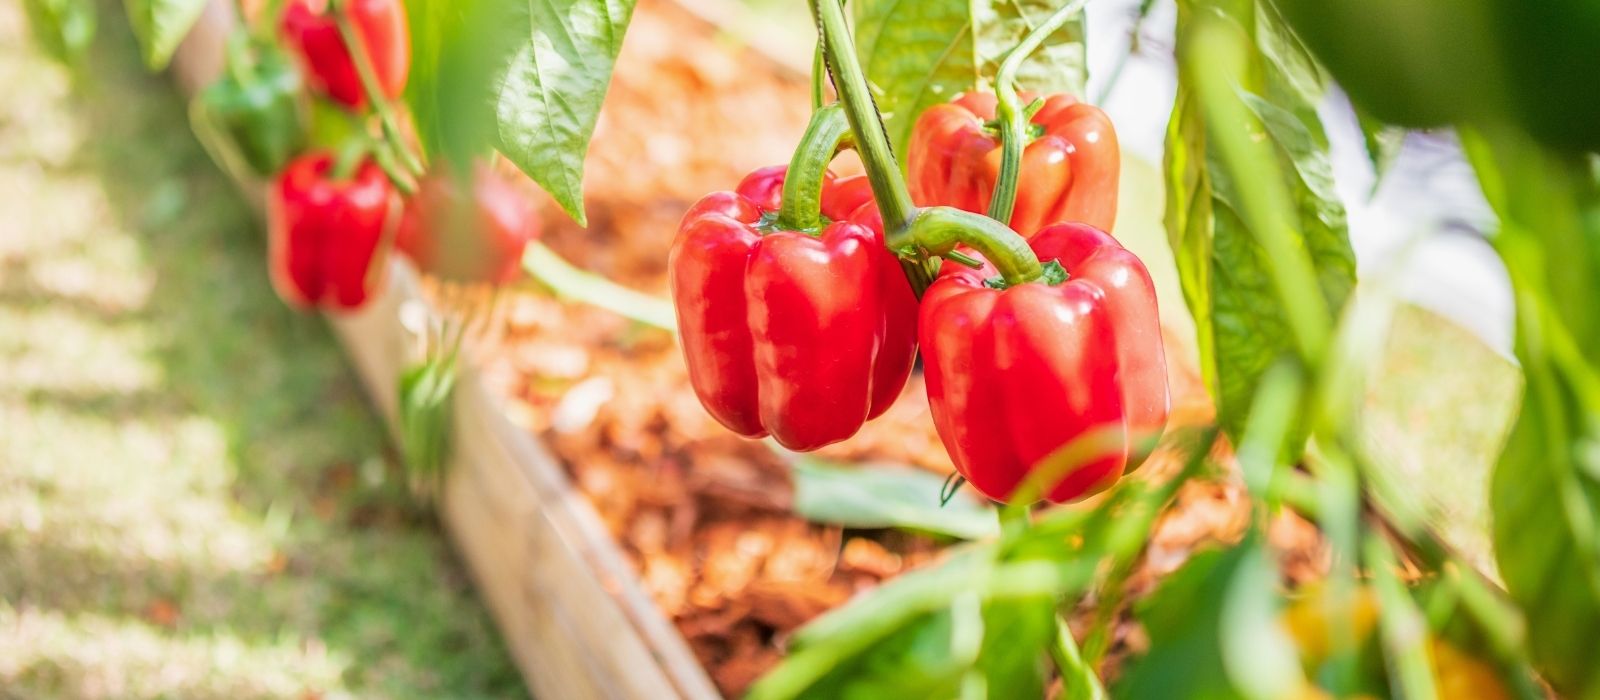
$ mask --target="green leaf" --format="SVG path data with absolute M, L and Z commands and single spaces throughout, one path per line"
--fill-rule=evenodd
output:
M 1243 698 L 1229 680 L 1223 657 L 1221 601 L 1227 596 L 1230 581 L 1247 556 L 1248 548 L 1241 546 L 1223 550 L 1211 550 L 1196 554 L 1178 571 L 1165 580 L 1151 597 L 1139 604 L 1138 616 L 1150 639 L 1149 651 L 1130 665 L 1112 687 L 1112 696 L 1129 700 L 1181 698 L 1200 700 Z
M 1381 184 L 1390 166 L 1398 155 L 1403 145 L 1406 131 L 1402 128 L 1385 124 L 1358 107 L 1353 107 L 1363 138 L 1368 157 L 1374 169 L 1373 192 Z
M 96 29 L 96 17 L 93 5 L 89 0 L 24 0 L 23 4 L 34 39 L 56 60 L 65 63 L 73 62 L 82 56 L 93 39 Z
M 980 0 L 852 0 L 856 21 L 857 49 L 895 151 L 904 155 L 912 126 L 923 110 L 975 88 L 990 91 L 1001 60 L 1030 30 L 1060 6 L 1049 0 L 1010 0 L 1002 3 Z M 1082 94 L 1087 79 L 1082 15 L 1068 23 L 1025 62 L 1017 74 L 1020 90 Z
M 206 0 L 125 0 L 125 7 L 147 67 L 153 70 L 160 70 L 168 64 L 178 46 L 191 29 L 206 6 Z
M 398 404 L 400 441 L 412 490 L 421 496 L 430 497 L 437 494 L 450 450 L 453 415 L 453 394 L 458 373 L 458 364 L 453 355 L 442 359 L 434 358 L 403 371 L 399 381 Z
M 507 0 L 407 0 L 412 54 L 412 62 L 405 97 L 425 151 L 459 166 L 490 154 L 498 142 L 495 108 L 497 90 L 519 47 L 527 42 L 530 34 L 529 14 L 524 4 Z
M 1205 109 L 1188 68 L 1180 68 L 1180 86 L 1168 130 L 1165 163 L 1168 204 L 1166 222 L 1186 301 L 1196 322 L 1202 374 L 1217 404 L 1220 422 L 1237 438 L 1261 378 L 1274 363 L 1295 350 L 1295 338 L 1274 286 L 1273 262 L 1260 243 L 1262 232 L 1248 228 L 1245 195 L 1206 135 Z M 1314 106 L 1323 81 L 1313 62 L 1267 6 L 1244 0 L 1232 3 L 1222 18 L 1251 41 L 1247 68 L 1234 90 L 1253 121 L 1249 126 L 1255 139 L 1270 144 L 1294 211 L 1276 212 L 1292 224 L 1295 246 L 1309 253 L 1321 295 L 1336 314 L 1354 286 L 1355 266 L 1343 208 L 1334 186 L 1326 136 Z M 1201 11 L 1186 0 L 1179 5 L 1179 51 L 1184 51 L 1187 27 Z
M 791 466 L 795 488 L 794 511 L 809 520 L 852 528 L 901 528 L 967 539 L 977 539 L 998 534 L 998 524 L 994 510 L 964 491 L 941 507 L 939 500 L 944 478 L 927 471 L 900 465 L 839 465 L 815 458 L 801 456 Z
M 1600 629 L 1600 360 L 1594 337 L 1600 325 L 1600 288 L 1600 188 L 1586 164 L 1551 157 L 1515 134 L 1466 134 L 1462 138 L 1489 201 L 1503 221 L 1495 240 L 1511 278 L 1517 304 L 1517 354 L 1526 380 L 1521 409 L 1489 484 L 1494 548 L 1506 591 L 1526 616 L 1530 651 L 1535 666 L 1563 698 L 1600 698 L 1600 667 L 1593 663 L 1594 630 Z
M 1293 642 L 1280 620 L 1281 602 L 1278 566 L 1266 550 L 1262 536 L 1254 531 L 1232 548 L 1198 553 L 1140 606 L 1139 617 L 1150 637 L 1150 650 L 1132 664 L 1114 688 L 1114 698 L 1278 698 L 1294 696 L 1307 685 Z
M 575 220 L 586 225 L 582 185 L 584 159 L 635 2 L 631 0 L 529 0 L 528 5 L 531 34 L 517 48 L 500 88 L 496 103 L 499 149 L 515 164 L 548 191 Z

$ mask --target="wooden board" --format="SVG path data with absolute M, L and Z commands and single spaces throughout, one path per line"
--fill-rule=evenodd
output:
M 542 698 L 717 698 L 718 692 L 682 637 L 647 596 L 590 503 L 574 489 L 561 466 L 535 437 L 511 423 L 471 368 L 465 368 L 454 397 L 454 447 L 440 504 L 442 522 L 489 608 L 532 694 Z M 429 313 L 409 265 L 393 260 L 385 291 L 358 313 L 329 315 L 328 321 L 353 362 L 372 402 L 395 430 L 399 372 L 417 359 L 418 342 L 401 321 L 401 313 Z M 191 93 L 221 74 L 223 40 L 236 22 L 228 2 L 213 0 L 174 58 L 173 72 L 181 88 Z

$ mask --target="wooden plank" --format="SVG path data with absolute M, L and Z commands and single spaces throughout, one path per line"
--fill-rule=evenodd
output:
M 532 436 L 510 422 L 471 368 L 464 368 L 454 400 L 454 444 L 441 504 L 441 518 L 494 616 L 520 669 L 536 696 L 556 698 L 715 698 L 717 692 L 681 637 L 649 599 L 589 502 L 573 488 L 560 465 Z M 410 267 L 396 261 L 387 291 L 358 313 L 327 316 L 348 352 L 375 404 L 394 428 L 397 411 L 397 381 L 401 370 L 416 359 L 416 339 L 400 322 L 403 306 L 422 303 Z
M 495 619 L 533 695 L 545 698 L 717 698 L 719 694 L 679 633 L 650 600 L 590 503 L 574 489 L 561 466 L 534 437 L 512 423 L 470 367 L 459 379 L 454 400 L 454 443 L 440 505 L 441 519 Z M 374 406 L 396 432 L 398 374 L 418 358 L 418 342 L 401 322 L 402 313 L 429 313 L 409 265 L 393 260 L 385 290 L 360 312 L 326 316 L 350 357 Z M 236 22 L 229 2 L 214 0 L 174 58 L 173 72 L 180 86 L 190 94 L 220 75 L 222 43 Z M 246 187 L 255 201 L 260 190 Z

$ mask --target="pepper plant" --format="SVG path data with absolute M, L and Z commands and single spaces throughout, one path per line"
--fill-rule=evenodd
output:
M 809 0 L 819 33 L 813 122 L 788 166 L 756 171 L 733 191 L 708 195 L 686 214 L 670 258 L 675 309 L 572 268 L 537 243 L 483 169 L 501 157 L 525 173 L 582 223 L 582 161 L 634 6 L 630 0 L 331 0 L 266 3 L 265 18 L 299 54 L 304 80 L 288 81 L 258 32 L 230 52 L 228 81 L 200 101 L 206 139 L 262 175 L 275 175 L 273 255 L 286 298 L 337 308 L 362 303 L 394 239 L 424 267 L 461 285 L 506 282 L 514 259 L 551 286 L 680 334 L 692 383 L 708 412 L 734 432 L 805 450 L 846 439 L 898 395 L 920 350 L 935 424 L 958 472 L 1002 507 L 996 532 L 824 615 L 783 642 L 787 658 L 752 688 L 752 697 L 1040 697 L 1056 682 L 1066 697 L 1545 697 L 1600 698 L 1600 673 L 1590 658 L 1600 624 L 1600 478 L 1593 447 L 1599 424 L 1600 179 L 1592 108 L 1600 14 L 1582 2 L 1322 3 L 1309 0 L 1175 0 L 1177 91 L 1166 133 L 1165 223 L 1215 420 L 1206 425 L 1169 426 L 1164 350 L 1149 270 L 1114 237 L 1120 155 L 1111 119 L 1085 100 L 1084 3 L 1004 0 Z M 1380 170 L 1398 127 L 1455 127 L 1501 226 L 1491 240 L 1512 278 L 1525 396 L 1490 486 L 1497 574 L 1479 571 L 1445 543 L 1357 431 L 1365 382 L 1395 308 L 1380 279 L 1356 296 L 1356 266 L 1319 109 L 1333 80 L 1348 90 Z M 1241 540 L 1198 553 L 1134 605 L 1150 644 L 1103 679 L 1130 577 L 1159 521 L 1186 482 L 1238 478 L 1249 491 L 1250 521 Z M 401 378 L 407 455 L 432 479 L 444 457 L 461 340 L 479 305 L 429 330 L 425 361 Z M 1330 553 L 1324 581 L 1291 591 L 1268 542 L 1268 524 L 1286 512 L 1315 524 Z M 125 0 L 149 65 L 163 66 L 203 8 L 203 0 Z M 36 35 L 67 58 L 93 35 L 78 0 L 25 0 Z M 299 83 L 335 105 L 337 145 L 300 134 Z M 836 180 L 827 165 L 842 148 L 856 149 L 868 174 Z M 1176 457 L 1178 468 L 1122 479 L 1155 449 Z

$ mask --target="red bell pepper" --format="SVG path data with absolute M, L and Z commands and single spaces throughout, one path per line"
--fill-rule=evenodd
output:
M 363 305 L 383 278 L 383 265 L 379 257 L 387 226 L 394 225 L 399 206 L 398 196 L 382 170 L 370 160 L 363 161 L 347 180 L 334 178 L 335 158 L 328 153 L 310 153 L 293 160 L 279 176 L 269 195 L 269 263 L 275 289 L 285 301 L 296 307 L 355 309 Z
M 732 431 L 751 438 L 769 434 L 789 449 L 810 450 L 851 437 L 869 419 L 884 413 L 902 390 L 915 357 L 916 299 L 894 255 L 885 248 L 882 231 L 853 219 L 876 211 L 824 171 L 845 129 L 843 114 L 833 108 L 820 112 L 790 168 L 766 168 L 748 175 L 736 191 L 708 194 L 686 214 L 670 253 L 669 268 L 681 342 L 694 390 L 711 415 Z M 835 118 L 830 137 L 818 124 Z
M 1058 261 L 1067 278 L 1062 282 L 1033 281 L 1001 289 L 992 288 L 993 267 L 976 270 L 949 263 L 923 296 L 919 325 L 929 399 L 936 428 L 958 471 L 979 491 L 993 499 L 1006 502 L 1030 471 L 1052 455 L 1064 460 L 1078 455 L 1071 446 L 1088 449 L 1089 455 L 1047 489 L 1045 496 L 1056 503 L 1077 500 L 1115 483 L 1131 461 L 1136 466 L 1163 430 L 1168 410 L 1167 378 L 1154 288 L 1144 264 L 1106 233 L 1087 225 L 1066 222 L 1042 229 L 1028 243 L 1041 262 Z
M 1030 237 L 1044 226 L 1062 221 L 1081 222 L 1109 232 L 1116 218 L 1120 153 L 1114 128 L 1106 113 L 1065 93 L 1048 96 L 1031 120 L 1036 135 L 1023 151 L 1015 208 L 1009 223 L 1014 230 Z M 983 93 L 966 93 L 949 103 L 934 106 L 923 113 L 914 125 L 908 152 L 909 189 L 918 206 L 948 205 L 976 213 L 986 213 L 998 178 L 1001 162 L 1000 140 L 992 125 L 996 110 L 996 96 Z M 1030 102 L 1034 96 L 1024 93 L 1022 99 Z
M 281 30 L 289 45 L 295 48 L 306 71 L 311 85 L 339 103 L 358 109 L 366 106 L 367 98 L 351 54 L 341 35 L 329 0 L 289 0 L 281 20 Z M 343 12 L 347 13 L 365 48 L 380 89 L 390 98 L 398 97 L 404 89 L 408 76 L 410 55 L 409 34 L 405 11 L 401 0 L 343 0 Z
M 470 200 L 461 195 L 461 184 L 451 173 L 440 171 L 423 178 L 417 191 L 407 202 L 396 238 L 396 247 L 411 258 L 421 271 L 450 281 L 504 285 L 516 279 L 521 269 L 521 259 L 526 245 L 539 236 L 539 221 L 531 200 L 486 163 L 478 162 L 472 167 Z

